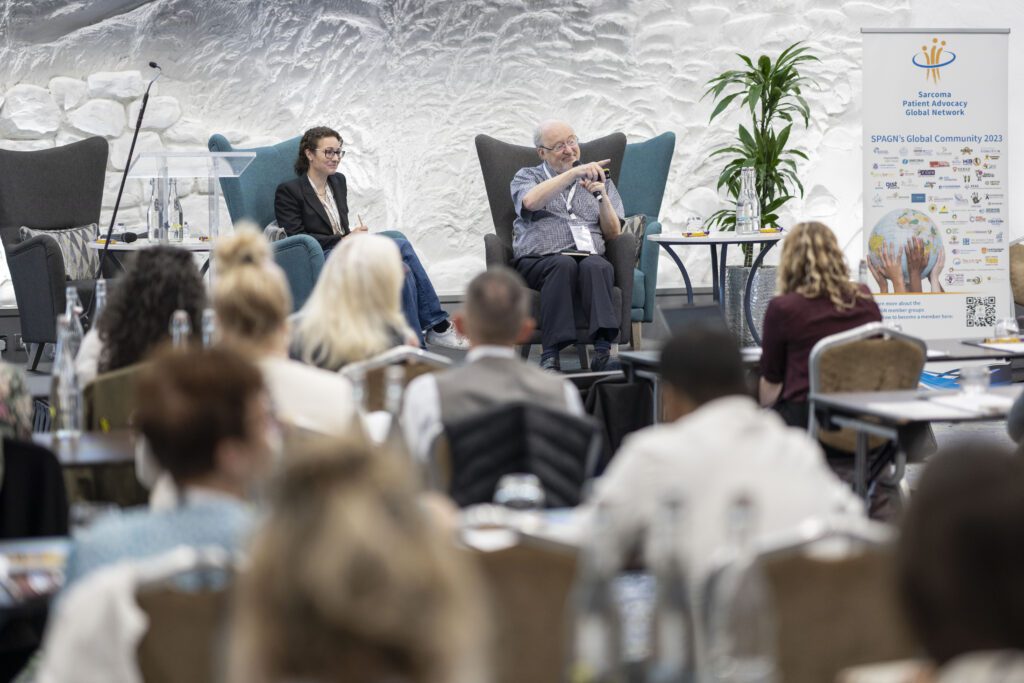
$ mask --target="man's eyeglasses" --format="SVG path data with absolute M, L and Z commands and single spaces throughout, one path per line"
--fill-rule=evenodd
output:
M 335 158 L 340 159 L 344 157 L 346 153 L 346 151 L 342 149 L 324 149 L 316 150 L 323 153 L 323 156 L 327 159 L 331 159 Z
M 563 152 L 568 147 L 578 147 L 578 139 L 576 136 L 572 136 L 564 141 L 558 143 L 552 147 L 547 147 L 541 144 L 539 147 L 548 151 L 558 154 Z

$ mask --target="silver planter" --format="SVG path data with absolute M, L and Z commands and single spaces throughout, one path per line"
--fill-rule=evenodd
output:
M 743 346 L 754 346 L 754 340 L 746 322 L 743 303 L 747 281 L 751 268 L 743 266 L 727 266 L 726 270 L 724 299 L 726 320 L 730 328 L 737 336 Z M 764 317 L 768 304 L 775 292 L 777 270 L 775 266 L 760 266 L 757 270 L 751 290 L 751 307 L 752 317 L 759 336 L 762 334 Z

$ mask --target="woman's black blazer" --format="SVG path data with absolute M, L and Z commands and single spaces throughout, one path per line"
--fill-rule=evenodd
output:
M 346 178 L 343 174 L 336 173 L 328 177 L 328 185 L 334 196 L 339 212 L 342 230 L 342 235 L 333 234 L 327 213 L 306 175 L 281 183 L 276 190 L 275 201 L 275 214 L 278 225 L 290 236 L 300 234 L 307 234 L 315 238 L 324 250 L 334 247 L 344 235 L 349 233 Z

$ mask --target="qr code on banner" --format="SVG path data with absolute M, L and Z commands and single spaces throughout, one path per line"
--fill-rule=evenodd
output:
M 996 297 L 979 297 L 967 296 L 965 303 L 966 327 L 993 327 L 996 323 Z

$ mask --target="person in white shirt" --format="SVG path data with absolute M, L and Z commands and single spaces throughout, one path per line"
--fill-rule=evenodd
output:
M 464 365 L 439 373 L 422 375 L 409 384 L 404 397 L 401 423 L 410 453 L 422 459 L 428 458 L 433 443 L 445 426 L 479 414 L 505 403 L 528 402 L 579 416 L 585 414 L 579 392 L 571 382 L 557 375 L 528 364 L 517 358 L 514 347 L 518 340 L 530 338 L 536 323 L 529 315 L 530 297 L 522 278 L 509 268 L 492 268 L 476 277 L 469 284 L 463 309 L 452 318 L 457 330 L 469 339 L 470 349 Z
M 212 298 L 216 319 L 216 341 L 239 351 L 258 364 L 272 399 L 276 417 L 285 424 L 325 434 L 342 435 L 352 427 L 355 410 L 351 382 L 334 372 L 321 369 L 288 358 L 289 332 L 288 317 L 292 309 L 292 300 L 284 273 L 272 259 L 269 244 L 257 230 L 240 229 L 231 235 L 218 240 L 214 250 L 216 269 Z
M 740 352 L 732 335 L 724 329 L 696 326 L 674 336 L 661 351 L 661 373 L 666 422 L 629 435 L 596 485 L 594 495 L 582 512 L 586 521 L 593 506 L 606 506 L 611 528 L 596 533 L 613 533 L 624 558 L 642 549 L 646 560 L 652 559 L 648 531 L 659 504 L 670 497 L 683 501 L 687 511 L 691 577 L 698 581 L 711 567 L 716 550 L 726 541 L 727 508 L 742 494 L 755 502 L 755 534 L 786 531 L 810 518 L 841 514 L 864 515 L 863 503 L 829 470 L 820 447 L 801 430 L 787 427 L 777 414 L 760 408 L 746 387 Z

